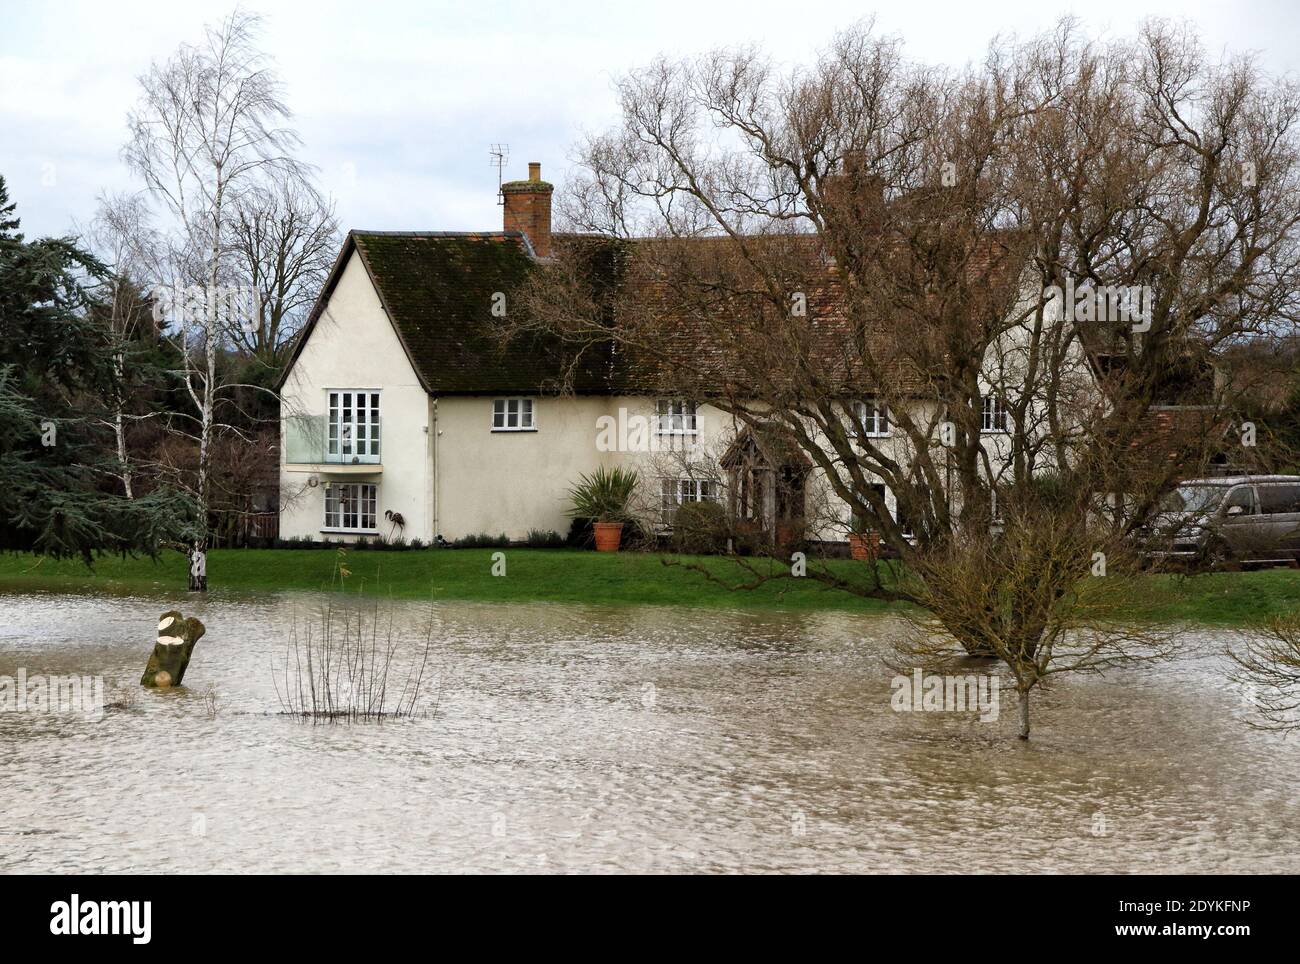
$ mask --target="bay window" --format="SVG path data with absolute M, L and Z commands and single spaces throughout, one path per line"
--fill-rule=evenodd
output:
M 327 483 L 325 490 L 325 510 L 324 529 L 347 532 L 376 532 L 377 485 L 364 483 Z

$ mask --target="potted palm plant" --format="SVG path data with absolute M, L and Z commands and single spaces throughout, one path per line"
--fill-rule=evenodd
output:
M 629 507 L 638 482 L 637 471 L 628 469 L 599 467 L 594 473 L 582 475 L 577 484 L 570 489 L 571 506 L 570 515 L 575 518 L 592 518 L 597 551 L 618 551 L 624 524 L 629 518 Z

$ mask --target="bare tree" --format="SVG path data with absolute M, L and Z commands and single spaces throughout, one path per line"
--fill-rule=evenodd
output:
M 237 262 L 237 211 L 265 178 L 292 176 L 303 168 L 289 153 L 299 142 L 295 133 L 282 125 L 291 115 L 281 96 L 281 83 L 255 44 L 260 18 L 237 10 L 218 26 L 206 28 L 202 43 L 182 46 L 165 64 L 154 64 L 140 80 L 143 96 L 129 118 L 131 136 L 123 156 L 175 222 L 169 253 L 174 287 L 188 293 L 173 300 L 185 366 L 179 374 L 194 408 L 189 432 L 200 452 L 192 487 L 198 517 L 191 543 L 190 590 L 206 590 L 206 560 L 213 437 L 220 427 L 216 413 L 221 394 L 219 359 L 234 327 L 252 328 L 256 315 L 239 283 L 241 277 Z
M 1093 42 L 1069 22 L 1027 43 L 995 43 L 982 66 L 959 74 L 906 61 L 899 41 L 874 36 L 868 23 L 841 33 L 812 67 L 783 74 L 752 48 L 657 62 L 619 82 L 622 123 L 577 148 L 586 173 L 560 206 L 580 238 L 534 275 L 517 327 L 540 328 L 570 345 L 574 359 L 611 347 L 619 370 L 637 372 L 642 386 L 716 405 L 757 441 L 765 472 L 835 496 L 842 529 L 866 525 L 901 560 L 900 570 L 869 566 L 855 579 L 828 568 L 808 573 L 842 589 L 919 606 L 944 630 L 943 645 L 904 643 L 904 656 L 932 658 L 955 642 L 969 654 L 1000 658 L 1016 678 L 1026 739 L 1029 692 L 1055 672 L 1093 671 L 1163 652 L 1163 640 L 1142 630 L 1131 607 L 1098 605 L 1136 564 L 1130 545 L 1176 480 L 1204 466 L 1233 422 L 1210 378 L 1217 352 L 1243 339 L 1271 337 L 1294 322 L 1298 286 L 1297 93 L 1292 83 L 1269 79 L 1246 57 L 1211 65 L 1189 31 L 1154 22 L 1134 41 Z
M 313 186 L 293 171 L 242 195 L 234 206 L 233 243 L 239 269 L 248 285 L 258 293 L 254 306 L 257 313 L 252 325 L 238 329 L 235 334 L 237 344 L 275 371 L 282 366 L 285 354 L 327 278 L 342 240 L 333 206 Z
M 1245 637 L 1245 643 L 1228 651 L 1236 666 L 1233 676 L 1236 682 L 1244 687 L 1249 699 L 1259 716 L 1258 727 L 1289 732 L 1300 730 L 1300 618 L 1292 615 L 1278 618 L 1266 625 L 1258 627 Z
M 153 315 L 153 299 L 148 295 L 161 281 L 155 273 L 162 263 L 161 240 L 152 225 L 148 207 L 138 195 L 112 194 L 100 196 L 96 214 L 84 234 L 93 251 L 108 265 L 112 272 L 105 301 L 108 326 L 115 342 L 113 363 L 116 379 L 106 422 L 114 437 L 119 480 L 128 499 L 135 498 L 133 479 L 135 470 L 127 441 L 127 424 L 136 416 L 129 412 L 128 383 L 126 368 L 128 346 L 146 326 L 156 331 Z

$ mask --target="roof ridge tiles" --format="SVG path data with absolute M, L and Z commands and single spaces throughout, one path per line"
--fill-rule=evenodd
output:
M 481 231 L 422 231 L 400 230 L 372 230 L 353 228 L 348 234 L 360 236 L 420 237 L 451 238 L 505 238 L 516 239 L 525 237 L 524 232 L 516 231 L 497 230 Z

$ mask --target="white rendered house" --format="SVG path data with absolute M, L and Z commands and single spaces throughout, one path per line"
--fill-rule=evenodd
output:
M 398 535 L 428 543 L 484 533 L 522 540 L 533 530 L 567 532 L 568 490 L 580 476 L 602 466 L 633 466 L 647 483 L 645 497 L 653 510 L 702 499 L 720 499 L 747 518 L 762 519 L 772 529 L 804 519 L 808 501 L 827 494 L 813 471 L 793 489 L 753 482 L 758 476 L 736 473 L 759 452 L 727 413 L 689 400 L 638 393 L 596 371 L 576 380 L 571 394 L 549 391 L 557 365 L 542 345 L 514 344 L 504 351 L 493 333 L 493 316 L 536 259 L 551 254 L 550 185 L 540 179 L 540 165 L 530 164 L 530 179 L 504 184 L 504 231 L 481 233 L 351 231 L 297 343 L 281 382 L 282 413 L 280 537 L 341 541 Z M 889 412 L 866 400 L 863 414 L 874 443 L 892 445 Z M 996 456 L 1007 416 L 990 394 L 983 415 L 987 446 Z M 843 542 L 850 522 L 846 505 L 829 527 L 824 512 L 812 538 Z M 776 479 L 784 466 L 765 464 L 764 477 Z M 896 515 L 896 502 L 886 490 L 886 502 Z

